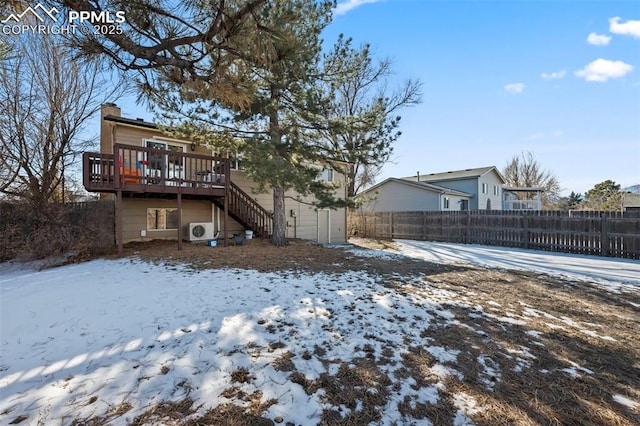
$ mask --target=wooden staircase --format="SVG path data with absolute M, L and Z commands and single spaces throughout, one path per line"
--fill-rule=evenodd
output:
M 255 235 L 261 237 L 268 237 L 272 234 L 273 224 L 273 214 L 265 209 L 233 182 L 229 182 L 228 205 L 229 216 L 248 229 L 253 230 Z M 224 209 L 224 198 L 213 198 L 212 201 L 217 207 Z

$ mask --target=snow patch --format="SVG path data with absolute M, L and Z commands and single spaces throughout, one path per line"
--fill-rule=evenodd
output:
M 613 400 L 618 403 L 623 405 L 633 410 L 639 409 L 640 407 L 640 403 L 621 395 L 617 394 L 616 394 L 614 395 L 613 396 Z

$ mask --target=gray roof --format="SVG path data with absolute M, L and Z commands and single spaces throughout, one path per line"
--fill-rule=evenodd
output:
M 119 116 L 110 115 L 106 115 L 104 118 L 105 121 L 110 121 L 142 127 L 151 129 L 155 129 L 159 130 L 159 126 L 157 124 L 145 121 L 142 118 L 132 119 Z
M 437 173 L 425 174 L 420 174 L 419 179 L 420 182 L 435 182 L 451 180 L 457 180 L 475 178 L 482 176 L 492 171 L 494 171 L 505 184 L 506 182 L 504 178 L 496 168 L 495 166 L 487 166 L 489 167 L 484 167 L 460 170 Z M 403 177 L 404 180 L 416 181 L 418 180 L 418 176 Z
M 545 188 L 541 187 L 510 187 L 506 185 L 503 185 L 502 187 L 504 191 L 517 192 L 545 192 Z
M 640 207 L 640 194 L 638 194 L 627 192 L 629 193 L 623 193 L 622 200 L 624 208 L 625 207 Z
M 369 188 L 360 194 L 364 194 L 369 192 L 374 191 L 383 185 L 389 182 L 394 182 L 418 188 L 424 190 L 450 195 L 454 195 L 471 198 L 475 195 L 467 193 L 436 185 L 425 182 L 417 182 L 404 179 L 393 178 L 389 178 Z

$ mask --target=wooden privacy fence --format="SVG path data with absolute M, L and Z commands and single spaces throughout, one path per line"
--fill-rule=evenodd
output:
M 617 212 L 592 212 L 574 211 L 568 212 L 546 211 L 493 211 L 479 210 L 473 211 L 439 212 L 430 211 L 367 213 L 352 213 L 350 227 L 352 234 L 366 237 L 423 240 L 503 246 L 634 259 L 640 259 L 640 215 L 636 212 L 621 213 Z

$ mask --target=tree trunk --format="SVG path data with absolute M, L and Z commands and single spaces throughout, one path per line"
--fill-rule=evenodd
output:
M 283 188 L 275 188 L 274 186 L 273 191 L 274 212 L 273 225 L 273 231 L 271 241 L 275 246 L 282 246 L 286 245 L 286 221 L 285 200 L 284 196 L 285 192 Z
M 348 177 L 347 196 L 348 198 L 352 198 L 356 195 L 355 192 L 355 176 L 352 175 Z

